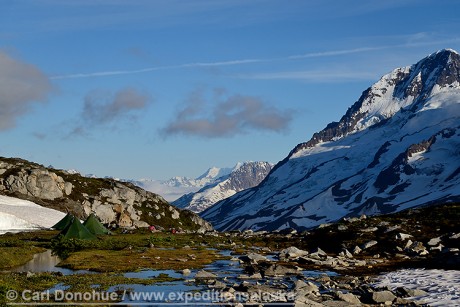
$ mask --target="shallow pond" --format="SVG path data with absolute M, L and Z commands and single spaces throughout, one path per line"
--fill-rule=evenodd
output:
M 45 272 L 59 272 L 65 275 L 78 274 L 89 273 L 93 273 L 85 270 L 78 270 L 78 271 L 65 268 L 58 267 L 57 264 L 62 260 L 57 256 L 52 254 L 52 250 L 47 250 L 47 251 L 40 253 L 35 254 L 31 260 L 25 264 L 11 269 L 10 271 L 15 272 L 30 272 L 34 273 Z

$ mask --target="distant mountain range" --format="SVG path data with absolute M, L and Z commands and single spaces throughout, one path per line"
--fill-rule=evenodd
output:
M 211 167 L 207 171 L 197 178 L 179 177 L 174 177 L 166 181 L 144 179 L 140 180 L 127 180 L 130 182 L 146 190 L 161 195 L 175 206 L 198 213 L 210 207 L 219 201 L 231 196 L 240 191 L 256 186 L 262 181 L 272 168 L 273 164 L 266 162 L 238 162 L 233 168 L 225 168 Z
M 395 69 L 366 90 L 338 122 L 332 122 L 305 142 L 292 149 L 285 159 L 277 164 L 260 184 L 221 201 L 201 213 L 202 217 L 209 221 L 219 230 L 245 229 L 268 230 L 291 228 L 302 230 L 338 220 L 344 217 L 394 212 L 413 207 L 460 200 L 460 56 L 455 50 L 445 49 L 432 54 L 413 65 Z
M 263 180 L 273 167 L 273 165 L 267 162 L 246 162 L 244 163 L 240 163 L 228 174 L 215 179 L 214 182 L 206 185 L 197 192 L 187 194 L 172 202 L 172 204 L 178 207 L 190 210 L 198 213 L 210 207 L 216 203 L 239 192 L 257 185 Z

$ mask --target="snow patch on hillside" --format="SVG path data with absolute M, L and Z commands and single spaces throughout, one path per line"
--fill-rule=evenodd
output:
M 460 271 L 456 270 L 435 270 L 413 269 L 407 269 L 388 273 L 380 276 L 375 286 L 383 287 L 387 286 L 393 289 L 400 287 L 405 287 L 411 289 L 420 289 L 426 291 L 427 294 L 416 298 L 415 301 L 427 304 L 430 306 L 460 306 Z
M 7 232 L 17 232 L 51 227 L 64 217 L 65 213 L 56 210 L 43 207 L 32 202 L 11 197 L 0 195 L 0 234 L 3 234 Z

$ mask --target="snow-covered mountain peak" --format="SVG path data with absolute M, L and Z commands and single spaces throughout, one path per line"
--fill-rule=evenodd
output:
M 242 229 L 269 230 L 288 228 L 305 229 L 334 221 L 346 216 L 354 216 L 394 212 L 413 207 L 460 200 L 460 54 L 451 50 L 442 50 L 432 54 L 413 65 L 395 69 L 363 92 L 359 100 L 350 107 L 340 121 L 331 123 L 307 142 L 297 145 L 284 160 L 277 164 L 268 175 L 258 186 L 238 193 L 218 203 L 200 214 L 220 230 Z
M 302 156 L 305 149 L 313 147 L 320 143 L 338 140 L 350 134 L 365 130 L 369 127 L 379 124 L 404 110 L 414 113 L 424 108 L 428 98 L 433 95 L 444 92 L 460 89 L 460 55 L 452 49 L 442 49 L 424 58 L 414 65 L 398 68 L 383 76 L 374 84 L 362 93 L 361 97 L 347 111 L 340 121 L 331 123 L 323 130 L 314 134 L 310 140 L 295 147 L 289 156 L 294 157 Z
M 232 168 L 225 168 L 211 167 L 204 173 L 200 176 L 196 178 L 196 180 L 209 179 L 216 179 L 223 176 L 230 174 L 232 170 Z

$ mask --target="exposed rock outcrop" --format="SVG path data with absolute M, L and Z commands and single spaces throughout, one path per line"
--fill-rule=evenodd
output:
M 192 212 L 175 208 L 166 202 L 161 196 L 144 190 L 129 183 L 121 182 L 112 179 L 92 178 L 83 177 L 78 174 L 72 174 L 65 171 L 48 168 L 25 160 L 0 158 L 0 193 L 32 201 L 38 204 L 66 212 L 71 212 L 82 219 L 92 213 L 96 214 L 103 223 L 120 227 L 131 228 L 146 227 L 150 225 L 156 225 L 166 228 L 181 228 L 185 230 L 197 230 L 201 232 L 212 230 L 211 225 Z

